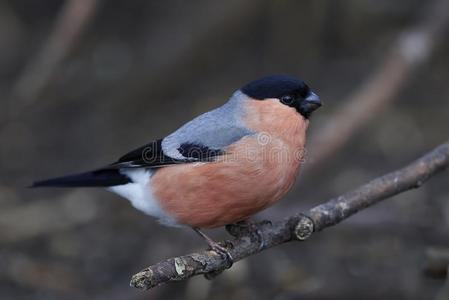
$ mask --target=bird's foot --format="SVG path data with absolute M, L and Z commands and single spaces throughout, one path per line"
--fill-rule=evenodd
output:
M 199 234 L 207 243 L 211 249 L 212 250 L 221 256 L 226 262 L 226 269 L 227 269 L 233 266 L 234 260 L 231 254 L 227 248 L 221 245 L 213 240 L 208 236 L 200 230 L 197 228 L 193 228 L 193 230 Z
M 234 262 L 234 260 L 228 249 L 225 247 L 220 245 L 220 244 L 213 241 L 211 242 L 213 243 L 209 243 L 209 247 L 214 251 L 220 255 L 226 262 L 227 265 L 226 266 L 227 269 L 231 268 Z
M 226 229 L 232 236 L 237 237 L 248 235 L 255 238 L 259 241 L 259 250 L 262 250 L 266 245 L 262 232 L 259 227 L 257 223 L 252 220 L 248 219 L 247 220 L 236 222 L 238 223 L 230 224 L 226 225 Z M 271 224 L 271 221 L 263 221 L 259 224 L 264 224 L 266 223 Z

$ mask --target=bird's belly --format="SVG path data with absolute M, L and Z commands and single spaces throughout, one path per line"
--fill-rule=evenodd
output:
M 291 187 L 295 180 L 300 164 L 300 160 L 289 148 L 281 147 L 282 156 L 278 153 L 270 153 L 269 146 L 263 147 L 256 145 L 252 148 L 251 141 L 245 141 L 247 146 L 244 153 L 240 150 L 224 157 L 217 162 L 179 165 L 166 167 L 157 171 L 152 178 L 150 184 L 154 195 L 162 209 L 179 223 L 193 227 L 210 228 L 218 227 L 245 219 L 278 201 Z M 250 154 L 251 149 L 257 150 Z

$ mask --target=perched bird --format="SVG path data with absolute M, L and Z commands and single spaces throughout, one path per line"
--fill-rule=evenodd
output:
M 321 104 L 319 97 L 301 80 L 286 75 L 275 75 L 262 78 L 249 83 L 236 91 L 224 105 L 197 117 L 163 139 L 155 140 L 119 158 L 118 161 L 105 167 L 88 172 L 35 182 L 32 187 L 104 187 L 128 199 L 134 207 L 151 216 L 158 218 L 160 222 L 166 225 L 177 226 L 182 225 L 191 227 L 204 237 L 212 248 L 232 261 L 228 252 L 201 232 L 199 228 L 213 228 L 245 220 L 276 202 L 290 190 L 297 176 L 304 153 L 306 134 L 310 116 Z

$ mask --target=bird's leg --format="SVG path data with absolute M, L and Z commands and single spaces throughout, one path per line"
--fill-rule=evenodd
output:
M 233 264 L 233 258 L 230 253 L 227 249 L 216 242 L 209 237 L 198 228 L 192 227 L 192 229 L 206 241 L 210 248 L 216 252 L 226 260 L 227 264 L 227 268 L 230 268 Z
M 232 235 L 236 237 L 239 237 L 245 235 L 250 235 L 256 237 L 259 242 L 259 250 L 262 250 L 265 246 L 266 244 L 261 231 L 256 222 L 250 219 L 245 219 L 247 220 L 240 221 L 236 223 L 226 225 L 226 230 Z M 264 221 L 262 222 L 267 222 L 272 223 L 269 221 Z

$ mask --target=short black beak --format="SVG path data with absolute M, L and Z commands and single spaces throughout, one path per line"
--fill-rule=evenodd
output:
M 312 112 L 319 108 L 322 104 L 319 97 L 315 93 L 311 92 L 310 92 L 308 96 L 305 99 L 305 101 L 310 110 L 310 112 Z
M 312 113 L 313 112 L 320 107 L 321 107 L 322 104 L 319 97 L 315 93 L 311 92 L 310 91 L 306 98 L 302 102 L 298 110 L 305 118 L 309 118 Z

